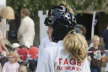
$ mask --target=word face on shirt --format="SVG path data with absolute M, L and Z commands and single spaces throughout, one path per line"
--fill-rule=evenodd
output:
M 71 59 L 65 58 L 58 58 L 56 62 L 57 66 L 56 65 L 56 70 L 63 71 L 61 70 L 66 71 L 81 71 L 81 62 L 79 62 L 72 58 Z

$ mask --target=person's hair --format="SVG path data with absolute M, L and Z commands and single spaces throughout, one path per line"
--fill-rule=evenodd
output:
M 74 30 L 76 30 L 76 32 L 81 33 L 84 35 L 86 35 L 86 27 L 80 24 L 76 24 L 78 25 L 75 25 Z
M 92 40 L 96 39 L 100 40 L 100 37 L 98 35 L 94 35 L 92 39 Z
M 70 13 L 74 14 L 74 10 L 64 1 L 61 2 L 57 4 L 63 6 L 65 6 Z
M 99 46 L 104 46 L 104 42 L 100 36 L 96 35 L 94 35 L 92 39 L 92 41 L 95 40 L 99 40 Z
M 87 56 L 87 49 L 88 45 L 86 40 L 84 36 L 82 34 L 76 33 L 70 33 L 67 35 L 66 36 L 64 39 L 64 47 L 66 51 L 70 53 L 73 58 L 80 62 L 82 62 Z
M 51 38 L 53 42 L 57 42 L 64 39 L 64 38 L 70 30 L 72 30 L 77 23 L 76 24 L 76 20 L 74 14 L 68 11 L 68 8 L 64 6 L 66 5 L 62 4 L 61 5 L 55 6 L 52 8 L 50 10 L 48 14 L 48 16 L 45 20 L 45 23 L 43 23 L 47 26 L 52 26 L 53 30 Z
M 22 8 L 21 11 L 25 16 L 30 16 L 31 13 L 30 12 L 27 8 Z

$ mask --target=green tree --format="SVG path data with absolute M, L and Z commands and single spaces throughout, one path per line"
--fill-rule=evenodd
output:
M 86 10 L 90 11 L 97 10 L 103 10 L 108 11 L 108 0 L 7 0 L 7 4 L 8 6 L 12 6 L 14 9 L 18 20 L 20 17 L 19 18 L 20 14 L 19 16 L 20 12 L 20 9 L 25 7 L 29 9 L 32 13 L 31 15 L 34 20 L 35 20 L 36 24 L 36 32 L 37 30 L 36 34 L 37 32 L 36 41 L 39 41 L 39 22 L 38 24 L 39 20 L 39 19 L 37 15 L 39 9 L 40 10 L 47 10 L 53 6 L 51 5 L 57 5 L 63 2 L 63 1 L 66 2 L 67 5 L 75 10 Z M 37 44 L 39 44 L 38 42 Z

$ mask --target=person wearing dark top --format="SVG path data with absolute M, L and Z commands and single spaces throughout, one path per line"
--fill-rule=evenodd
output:
M 103 64 L 102 60 L 101 60 L 104 55 L 104 49 L 101 45 L 100 47 L 100 37 L 96 35 L 93 37 L 92 43 L 93 41 L 93 46 L 88 50 L 92 52 L 89 53 L 89 55 L 91 58 L 91 72 L 101 72 L 102 62 Z

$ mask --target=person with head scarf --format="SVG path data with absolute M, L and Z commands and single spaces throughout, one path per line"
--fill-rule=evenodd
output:
M 77 32 L 73 30 L 75 25 L 76 25 L 76 23 L 74 15 L 69 11 L 68 12 L 68 8 L 66 8 L 63 4 L 59 4 L 61 5 L 55 6 L 49 10 L 48 16 L 45 21 L 45 24 L 48 26 L 52 26 L 53 30 L 51 37 L 52 43 L 45 48 L 43 49 L 43 53 L 42 53 L 38 62 L 38 63 L 37 67 L 36 72 L 90 72 L 89 60 L 88 62 L 87 57 L 87 46 L 88 48 L 87 42 L 85 38 L 82 34 L 78 33 L 75 33 Z

